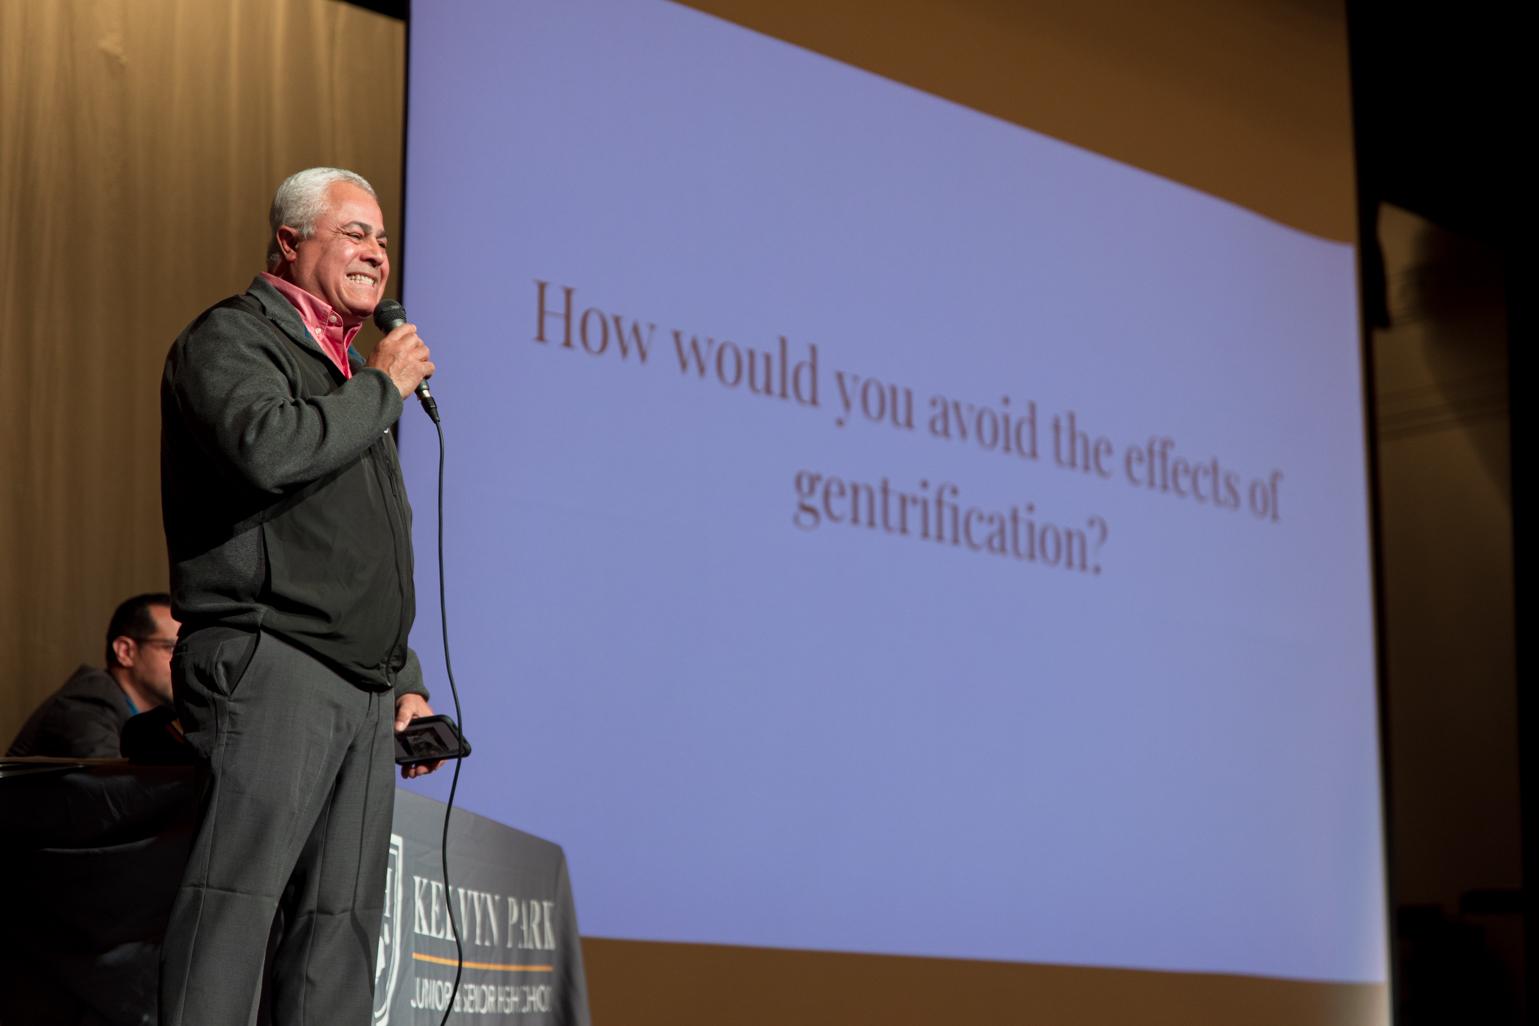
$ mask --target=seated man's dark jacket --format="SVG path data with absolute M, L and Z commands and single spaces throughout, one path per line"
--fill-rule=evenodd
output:
M 389 427 L 401 416 L 402 399 L 391 378 L 351 353 L 353 377 L 345 378 L 307 332 L 296 309 L 259 277 L 246 291 L 201 314 L 173 343 L 162 381 L 162 506 L 171 564 L 173 613 L 182 623 L 182 636 L 213 626 L 274 633 L 314 656 L 365 689 L 424 693 L 418 663 L 406 644 L 414 613 L 410 511 Z
M 126 696 L 113 678 L 103 669 L 80 666 L 62 687 L 51 695 L 33 712 L 6 752 L 6 756 L 43 756 L 67 758 L 117 758 L 120 754 L 120 732 L 133 711 Z

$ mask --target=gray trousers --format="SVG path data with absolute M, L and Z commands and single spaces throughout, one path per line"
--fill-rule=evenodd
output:
M 170 918 L 162 952 L 160 987 L 161 1026 L 242 1026 L 255 1020 L 270 933 L 280 904 L 284 914 L 271 969 L 272 1020 L 281 1026 L 367 1026 L 372 1017 L 372 996 L 393 806 L 393 703 L 390 693 L 361 690 L 306 654 L 273 635 L 212 628 L 194 632 L 179 643 L 172 663 L 177 709 L 189 741 L 208 758 L 209 778 L 202 819 Z

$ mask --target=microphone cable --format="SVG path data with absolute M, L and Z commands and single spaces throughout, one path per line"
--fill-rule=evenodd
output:
M 458 730 L 463 721 L 450 652 L 446 596 L 444 544 L 444 493 L 446 450 L 444 435 L 435 403 L 429 407 L 424 400 L 424 406 L 433 422 L 438 440 L 437 511 L 437 554 L 440 614 L 444 661 L 454 706 L 454 721 Z M 448 843 L 451 816 L 463 757 L 453 759 L 454 765 L 449 794 L 445 809 L 441 843 L 441 867 L 450 928 L 456 947 L 456 969 L 453 983 L 439 1026 L 445 1026 L 454 1009 L 454 1004 L 461 983 L 464 963 L 461 935 L 454 908 L 454 900 L 449 878 Z

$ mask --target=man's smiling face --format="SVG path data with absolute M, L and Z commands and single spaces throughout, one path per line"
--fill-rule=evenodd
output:
M 368 318 L 383 297 L 389 266 L 383 217 L 377 201 L 366 191 L 348 182 L 334 182 L 328 189 L 328 207 L 315 221 L 313 235 L 302 239 L 298 230 L 288 226 L 279 229 L 278 240 L 286 265 L 279 274 L 330 305 L 350 328 Z

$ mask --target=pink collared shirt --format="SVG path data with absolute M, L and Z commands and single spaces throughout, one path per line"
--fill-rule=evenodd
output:
M 306 328 L 322 350 L 338 368 L 346 380 L 352 374 L 348 353 L 354 339 L 361 329 L 361 324 L 345 329 L 341 318 L 328 304 L 295 284 L 264 271 L 260 276 L 276 289 L 294 306 Z

